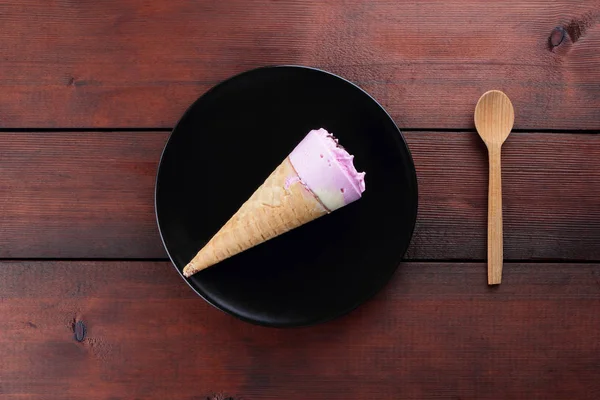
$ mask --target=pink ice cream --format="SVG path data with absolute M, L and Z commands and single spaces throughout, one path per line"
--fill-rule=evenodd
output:
M 291 153 L 289 157 L 291 163 L 303 183 L 318 197 L 321 202 L 330 212 L 342 207 L 359 199 L 365 190 L 364 172 L 358 173 L 353 164 L 353 156 L 338 144 L 338 140 L 322 128 L 310 131 Z

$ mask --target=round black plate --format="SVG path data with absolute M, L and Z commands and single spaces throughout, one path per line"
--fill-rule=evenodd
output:
M 169 256 L 180 274 L 184 266 L 252 193 L 310 130 L 322 127 L 335 134 L 346 149 L 354 156 L 357 169 L 366 172 L 366 191 L 360 200 L 201 272 L 186 280 L 196 292 L 211 304 L 246 321 L 268 326 L 299 326 L 319 323 L 347 313 L 368 299 L 384 286 L 399 264 L 410 242 L 417 214 L 417 181 L 412 158 L 399 130 L 384 109 L 364 91 L 348 81 L 327 72 L 305 67 L 280 66 L 256 69 L 238 75 L 218 85 L 199 98 L 187 111 L 174 129 L 162 155 L 156 182 L 156 210 L 160 233 Z

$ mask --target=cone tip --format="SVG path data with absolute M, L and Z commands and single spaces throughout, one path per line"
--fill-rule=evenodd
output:
M 189 264 L 184 267 L 183 272 L 184 277 L 189 278 L 194 272 L 190 265 L 191 264 Z

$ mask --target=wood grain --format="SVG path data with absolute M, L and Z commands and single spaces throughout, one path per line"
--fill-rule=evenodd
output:
M 512 133 L 502 147 L 502 167 L 504 260 L 546 260 L 553 259 L 600 260 L 600 171 L 592 164 L 600 149 L 600 136 L 589 135 Z M 423 259 L 447 257 L 459 259 L 484 259 L 486 252 L 486 203 L 488 174 L 485 146 L 476 133 L 452 134 L 425 134 L 414 133 L 406 135 L 415 161 L 419 183 L 419 212 L 415 234 L 407 255 L 408 259 Z
M 165 257 L 154 216 L 153 198 L 156 169 L 166 138 L 164 133 L 22 133 L 0 133 L 0 227 L 0 258 L 27 258 L 46 257 L 69 258 L 143 257 Z
M 0 258 L 166 258 L 157 230 L 153 208 L 153 189 L 157 163 L 168 134 L 147 132 L 55 133 L 0 133 L 0 194 Z M 600 260 L 600 136 L 589 134 L 569 134 L 513 133 L 503 146 L 504 246 L 505 260 L 543 259 Z M 415 161 L 419 183 L 419 214 L 413 241 L 407 253 L 408 259 L 469 259 L 484 260 L 486 256 L 487 164 L 485 147 L 475 132 L 453 133 L 409 132 L 406 136 Z
M 346 317 L 313 328 L 280 330 L 251 326 L 216 310 L 192 293 L 168 263 L 129 262 L 0 262 L 0 355 L 0 396 L 8 398 L 51 399 L 202 399 L 214 392 L 245 399 L 406 399 L 429 398 L 524 399 L 528 398 L 597 400 L 600 391 L 600 264 L 507 264 L 502 287 L 487 288 L 485 264 L 404 263 L 382 293 Z M 81 343 L 74 338 L 73 326 L 80 321 L 86 326 L 86 335 Z
M 0 72 L 0 127 L 171 127 L 192 101 L 217 82 L 249 68 L 277 64 L 299 64 L 320 67 L 339 74 L 361 85 L 386 107 L 401 127 L 471 129 L 474 104 L 483 91 L 500 88 L 512 98 L 516 109 L 516 129 L 600 129 L 600 1 L 575 2 L 562 0 L 552 2 L 521 0 L 487 2 L 454 0 L 444 2 L 337 0 L 320 1 L 170 0 L 44 1 L 24 0 L 0 3 L 0 53 L 3 57 Z

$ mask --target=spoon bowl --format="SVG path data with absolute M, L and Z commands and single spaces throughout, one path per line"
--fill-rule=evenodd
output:
M 514 123 L 514 108 L 508 96 L 499 90 L 490 90 L 481 96 L 476 106 L 474 119 L 476 128 L 480 136 L 488 148 L 491 146 L 501 146 L 510 134 Z

